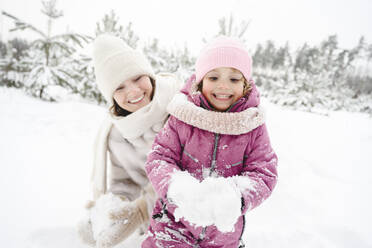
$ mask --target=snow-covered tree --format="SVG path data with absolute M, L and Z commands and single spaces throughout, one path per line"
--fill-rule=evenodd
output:
M 119 23 L 119 17 L 115 14 L 114 10 L 111 10 L 110 14 L 105 14 L 105 15 L 101 21 L 96 23 L 96 36 L 103 33 L 107 33 L 112 34 L 121 38 L 131 47 L 135 49 L 136 49 L 139 38 L 135 33 L 132 28 L 132 24 L 130 21 L 125 28 L 121 25 Z
M 0 40 L 0 58 L 4 58 L 6 56 L 7 50 L 6 43 L 5 43 Z
M 24 86 L 24 81 L 26 80 L 29 69 L 29 62 L 27 58 L 29 49 L 29 45 L 27 41 L 22 39 L 15 38 L 11 40 L 6 44 L 2 43 L 1 55 L 0 60 L 0 71 L 3 73 L 0 73 L 0 85 L 3 86 L 20 88 Z
M 347 80 L 349 87 L 353 88 L 355 92 L 356 97 L 360 95 L 367 94 L 372 94 L 372 66 L 371 62 L 372 58 L 372 44 L 367 44 L 363 35 L 359 40 L 358 44 L 355 48 L 351 49 L 348 55 L 349 59 L 351 57 L 349 60 L 353 61 L 355 65 L 352 72 L 348 76 Z
M 250 21 L 244 20 L 241 21 L 240 24 L 236 24 L 235 18 L 231 13 L 230 15 L 227 19 L 227 17 L 223 17 L 218 20 L 219 27 L 219 31 L 217 35 L 222 35 L 232 37 L 236 37 L 244 41 L 244 36 L 250 24 Z
M 371 77 L 358 75 L 354 74 L 355 68 L 355 59 L 361 56 L 361 41 L 354 49 L 342 49 L 338 47 L 337 36 L 330 36 L 317 46 L 310 46 L 305 44 L 295 51 L 293 56 L 286 54 L 287 59 L 294 57 L 294 63 L 267 63 L 267 61 L 276 61 L 285 53 L 279 49 L 277 50 L 273 44 L 264 48 L 260 44 L 257 48 L 253 58 L 258 57 L 258 63 L 255 64 L 254 73 L 254 77 L 258 86 L 262 87 L 262 94 L 275 103 L 286 106 L 307 111 L 319 111 L 320 109 L 337 110 L 361 111 L 372 113 L 372 101 L 371 90 L 364 88 L 368 85 L 372 85 Z
M 12 55 L 15 59 L 20 60 L 21 58 L 26 56 L 28 49 L 29 51 L 30 46 L 27 40 L 16 38 L 15 38 L 11 40 L 10 39 L 9 43 L 13 51 L 12 50 Z
M 144 45 L 143 51 L 149 60 L 155 72 L 155 73 L 164 72 L 169 72 L 177 74 L 180 78 L 180 79 L 184 80 L 191 75 L 195 61 L 195 59 L 190 53 L 186 46 L 182 49 L 167 49 L 160 46 L 158 39 L 154 38 L 148 43 Z
M 275 57 L 273 59 L 272 64 L 272 68 L 274 69 L 282 67 L 290 67 L 292 64 L 292 58 L 290 52 L 289 44 L 288 41 L 285 45 L 285 46 L 279 48 L 276 53 Z
M 70 32 L 59 34 L 52 34 L 54 21 L 63 16 L 63 12 L 56 8 L 56 0 L 42 1 L 43 7 L 42 12 L 47 18 L 47 30 L 44 31 L 30 24 L 23 21 L 9 13 L 3 12 L 4 15 L 12 19 L 16 26 L 9 31 L 27 30 L 31 31 L 39 37 L 30 43 L 29 62 L 29 73 L 25 85 L 30 93 L 40 98 L 47 100 L 55 100 L 61 90 L 76 91 L 76 80 L 80 80 L 80 75 L 74 70 L 72 65 L 76 61 L 71 61 L 70 57 L 77 51 L 76 46 L 83 47 L 84 43 L 89 41 L 89 37 L 84 35 Z

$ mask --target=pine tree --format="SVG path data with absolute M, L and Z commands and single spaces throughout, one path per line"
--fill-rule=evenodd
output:
M 253 54 L 252 58 L 253 60 L 253 65 L 256 67 L 263 67 L 263 56 L 262 58 L 263 46 L 261 44 L 257 44 L 255 51 Z
M 232 37 L 236 37 L 240 39 L 244 42 L 244 36 L 250 24 L 250 21 L 244 20 L 242 20 L 240 24 L 236 24 L 235 22 L 236 22 L 234 17 L 231 13 L 228 18 L 224 17 L 220 18 L 218 21 L 219 27 L 219 31 L 217 35 L 217 36 L 222 35 Z
M 143 47 L 143 52 L 147 57 L 155 73 L 166 72 L 175 73 L 181 80 L 185 81 L 192 73 L 194 64 L 196 59 L 192 56 L 186 46 L 182 49 L 167 49 L 160 47 L 158 39 L 153 39 Z
M 22 39 L 15 38 L 7 42 L 7 44 L 3 43 L 0 61 L 1 80 L 0 85 L 9 87 L 13 87 L 20 88 L 24 86 L 24 82 L 27 78 L 27 75 L 29 71 L 29 64 L 27 59 L 30 46 L 27 41 Z
M 155 73 L 164 72 L 175 72 L 178 68 L 178 64 L 171 52 L 167 51 L 166 49 L 160 48 L 158 39 L 154 37 L 149 43 L 145 44 L 145 45 L 143 49 L 144 54 L 146 55 Z
M 6 43 L 5 43 L 0 40 L 0 59 L 4 58 L 6 56 L 7 52 L 7 47 Z
M 273 41 L 269 40 L 266 42 L 266 46 L 262 52 L 262 65 L 264 68 L 267 67 L 273 67 L 273 64 L 274 58 L 276 54 L 276 48 Z
M 289 46 L 288 41 L 285 46 L 279 48 L 274 56 L 272 64 L 272 68 L 274 69 L 278 69 L 284 67 L 288 67 L 291 65 L 292 61 L 289 49 Z
M 75 46 L 83 47 L 84 43 L 91 39 L 87 36 L 70 32 L 54 35 L 52 34 L 53 24 L 57 19 L 63 16 L 63 12 L 56 8 L 56 0 L 42 1 L 43 7 L 42 12 L 47 18 L 47 29 L 45 32 L 38 28 L 17 18 L 9 13 L 3 12 L 3 14 L 13 20 L 16 26 L 9 31 L 30 30 L 39 37 L 30 43 L 30 50 L 29 73 L 25 84 L 30 93 L 42 99 L 54 101 L 56 96 L 52 95 L 51 89 L 62 88 L 72 91 L 76 91 L 76 81 L 81 77 L 72 68 L 73 61 L 70 60 L 71 55 L 77 51 Z
M 82 54 L 77 54 L 72 58 L 75 63 L 72 63 L 74 71 L 79 75 L 80 75 L 80 79 L 77 83 L 75 93 L 80 94 L 83 98 L 99 103 L 97 104 L 102 104 L 106 103 L 106 102 L 100 91 L 98 89 L 94 76 L 94 69 L 91 62 L 92 59 Z
M 357 111 L 372 113 L 372 78 L 363 73 L 356 73 L 356 62 L 359 63 L 368 61 L 367 45 L 362 37 L 357 46 L 351 49 L 343 49 L 338 47 L 337 36 L 332 35 L 326 39 L 317 46 L 310 46 L 306 43 L 292 54 L 285 55 L 289 49 L 274 49 L 272 44 L 264 48 L 261 44 L 258 45 L 254 54 L 254 58 L 262 59 L 263 62 L 255 63 L 254 76 L 257 85 L 261 87 L 261 93 L 275 103 L 286 106 L 307 111 L 325 112 L 319 109 Z M 267 66 L 267 61 L 272 60 L 268 57 L 273 57 L 273 62 L 272 66 Z M 282 61 L 283 55 L 287 60 L 283 66 Z M 291 57 L 295 58 L 294 63 L 291 62 Z M 274 54 L 269 51 L 276 51 Z M 266 50 L 265 56 L 263 51 Z
M 119 23 L 119 18 L 114 11 L 115 10 L 111 10 L 110 14 L 105 14 L 105 15 L 101 21 L 101 23 L 97 22 L 96 25 L 96 37 L 100 34 L 105 33 L 111 34 L 119 37 L 123 39 L 128 45 L 134 49 L 136 49 L 139 38 L 135 33 L 132 28 L 132 24 L 130 21 L 125 28 L 121 25 Z
M 119 17 L 117 17 L 113 9 L 109 14 L 105 14 L 102 20 L 101 19 L 101 23 L 97 22 L 96 25 L 96 30 L 95 32 L 97 37 L 100 34 L 105 33 L 109 33 L 115 35 L 119 35 L 121 34 L 123 30 L 123 26 L 118 23 L 119 19 Z
M 26 40 L 17 38 L 15 38 L 11 40 L 10 39 L 9 43 L 13 50 L 13 54 L 12 52 L 14 58 L 19 61 L 22 57 L 25 57 L 30 47 L 30 45 Z

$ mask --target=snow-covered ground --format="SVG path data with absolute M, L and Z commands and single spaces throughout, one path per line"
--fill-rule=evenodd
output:
M 266 102 L 268 117 L 268 126 L 273 146 L 279 157 L 279 182 L 272 196 L 260 207 L 247 214 L 247 225 L 244 237 L 249 248 L 311 247 L 321 248 L 372 247 L 372 185 L 372 118 L 364 114 L 332 112 L 329 117 L 296 111 L 284 110 Z M 0 163 L 1 167 L 0 180 L 0 247 L 15 248 L 82 248 L 87 246 L 81 244 L 75 231 L 76 222 L 83 216 L 83 205 L 87 199 L 91 162 L 91 151 L 95 133 L 102 120 L 105 110 L 100 107 L 76 101 L 57 103 L 47 103 L 25 96 L 22 92 L 11 89 L 0 88 Z M 139 247 L 143 238 L 136 234 L 126 242 L 116 247 Z

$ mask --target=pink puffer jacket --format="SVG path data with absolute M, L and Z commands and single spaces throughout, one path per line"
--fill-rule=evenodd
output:
M 147 174 L 159 197 L 154 210 L 148 237 L 141 247 L 154 247 L 170 245 L 177 247 L 192 247 L 196 245 L 200 247 L 237 247 L 244 228 L 244 216 L 245 212 L 258 206 L 270 195 L 277 181 L 277 157 L 271 146 L 262 111 L 259 105 L 259 94 L 253 82 L 251 82 L 253 87 L 249 95 L 239 99 L 227 112 L 214 112 L 203 96 L 198 90 L 193 76 L 179 95 L 175 97 L 168 107 L 171 116 L 164 128 L 156 137 L 152 151 L 149 155 L 146 165 Z M 201 181 L 207 176 L 224 177 L 240 176 L 254 182 L 254 189 L 238 185 L 242 195 L 242 215 L 238 220 L 233 233 L 220 233 L 216 227 L 198 228 L 185 221 L 175 222 L 173 214 L 176 207 L 167 201 L 167 192 L 171 176 L 177 170 L 185 170 Z M 218 246 L 210 246 L 211 242 Z M 164 239 L 164 235 L 171 238 Z M 185 246 L 178 246 L 181 242 Z M 176 235 L 174 230 L 179 230 Z

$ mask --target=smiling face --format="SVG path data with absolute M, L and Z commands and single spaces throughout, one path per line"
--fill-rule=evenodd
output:
M 113 97 L 117 104 L 122 108 L 130 112 L 134 112 L 150 103 L 152 94 L 153 88 L 151 81 L 149 77 L 145 75 L 140 75 L 131 78 L 123 82 L 119 86 L 115 91 Z
M 223 111 L 227 110 L 230 106 L 243 96 L 244 86 L 245 80 L 242 73 L 238 70 L 231 68 L 225 67 L 221 67 L 210 71 L 205 75 L 202 81 L 202 93 L 206 98 L 211 105 L 218 111 Z

